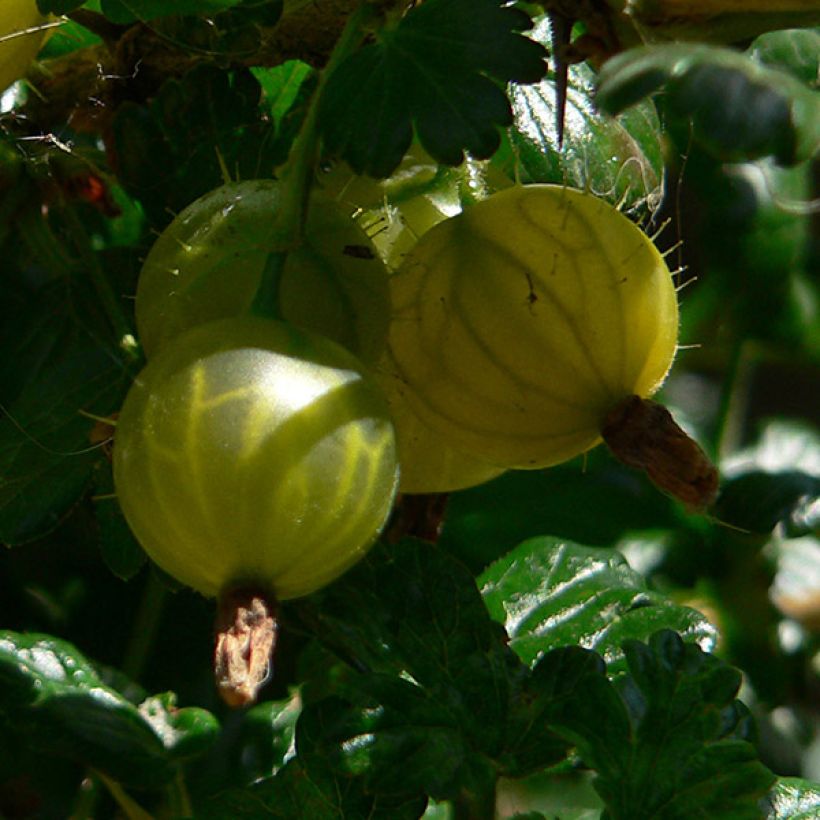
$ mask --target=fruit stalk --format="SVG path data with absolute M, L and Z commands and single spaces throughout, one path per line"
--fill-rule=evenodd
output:
M 221 594 L 217 606 L 214 672 L 218 691 L 223 700 L 230 706 L 236 708 L 246 706 L 255 702 L 259 691 L 269 678 L 272 670 L 272 658 L 275 647 L 278 628 L 276 617 L 277 604 L 274 596 L 257 589 L 240 587 Z

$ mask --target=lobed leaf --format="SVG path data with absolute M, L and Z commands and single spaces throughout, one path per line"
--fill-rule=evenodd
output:
M 740 820 L 760 817 L 759 801 L 773 784 L 774 776 L 758 761 L 751 741 L 751 718 L 745 707 L 734 698 L 740 683 L 740 673 L 669 631 L 660 631 L 646 643 L 628 641 L 623 645 L 630 673 L 613 685 L 606 679 L 604 665 L 590 660 L 576 677 L 571 695 L 548 705 L 546 717 L 557 732 L 573 742 L 582 760 L 597 772 L 596 788 L 606 804 L 608 817 L 614 819 L 706 816 Z M 575 660 L 583 650 L 571 646 L 545 655 L 532 672 L 548 694 L 562 677 L 568 659 Z
M 376 33 L 376 39 L 342 62 L 329 76 L 320 101 L 319 122 L 327 151 L 341 155 L 357 173 L 385 178 L 396 168 L 410 145 L 414 128 L 424 148 L 440 163 L 458 166 L 466 150 L 481 159 L 491 156 L 500 144 L 499 126 L 509 125 L 513 116 L 502 86 L 508 82 L 534 82 L 542 77 L 545 70 L 543 47 L 516 32 L 531 27 L 529 16 L 499 0 L 429 0 Z

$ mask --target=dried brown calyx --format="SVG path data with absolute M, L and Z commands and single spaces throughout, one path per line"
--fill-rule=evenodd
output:
M 255 703 L 259 691 L 270 677 L 278 627 L 276 619 L 276 602 L 273 596 L 255 589 L 239 588 L 222 594 L 219 599 L 216 621 L 216 637 L 214 659 L 214 672 L 218 693 L 228 705 L 237 708 Z
M 712 505 L 717 495 L 719 478 L 717 470 L 697 443 L 676 423 L 668 410 L 658 403 L 632 395 L 615 407 L 605 418 L 601 432 L 604 440 L 614 455 L 626 465 L 643 470 L 657 487 L 685 504 L 690 511 L 702 512 Z

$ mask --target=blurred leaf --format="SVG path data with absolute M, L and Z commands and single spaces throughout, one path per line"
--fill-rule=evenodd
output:
M 624 648 L 630 674 L 614 685 L 605 678 L 603 665 L 587 664 L 586 673 L 576 676 L 572 693 L 548 715 L 555 730 L 574 743 L 583 762 L 598 772 L 595 787 L 606 803 L 607 816 L 615 820 L 699 816 L 751 820 L 760 816 L 758 802 L 771 786 L 775 777 L 758 761 L 750 737 L 752 721 L 745 707 L 734 698 L 741 681 L 740 673 L 669 631 L 661 631 L 645 643 L 627 641 Z M 532 671 L 546 691 L 561 679 L 568 659 L 585 651 L 573 646 L 546 654 Z
M 811 631 L 820 631 L 820 541 L 817 537 L 807 536 L 782 541 L 777 544 L 777 572 L 770 591 L 771 599 L 783 614 L 802 624 Z
M 116 500 L 110 463 L 106 460 L 101 460 L 95 469 L 94 492 L 96 517 L 99 528 L 100 546 L 103 559 L 112 573 L 123 580 L 128 580 L 134 577 L 146 562 L 147 556 L 131 531 Z
M 663 627 L 682 633 L 686 640 L 710 649 L 715 645 L 717 636 L 715 628 L 696 610 L 676 604 L 661 594 L 649 590 L 642 575 L 630 569 L 622 555 L 611 550 L 589 548 L 550 537 L 528 540 L 489 567 L 477 580 L 491 615 L 505 626 L 512 648 L 526 664 L 532 665 L 546 652 L 558 647 L 578 645 L 599 652 L 607 662 L 609 675 L 617 675 L 626 670 L 621 645 L 628 639 L 645 640 Z
M 699 45 L 678 44 L 640 47 L 623 53 L 607 61 L 600 73 L 596 101 L 599 108 L 609 114 L 616 114 L 661 88 L 665 88 L 664 107 L 669 118 L 691 124 L 693 140 L 723 161 L 744 161 L 772 155 L 782 164 L 794 164 L 812 157 L 820 145 L 820 96 L 786 72 L 760 65 L 750 58 L 729 49 Z
M 766 820 L 815 820 L 820 814 L 820 784 L 798 778 L 790 778 L 780 777 L 765 801 Z
M 617 464 L 608 453 L 601 449 L 566 464 L 539 471 L 512 471 L 479 487 L 452 494 L 439 543 L 477 572 L 527 539 L 547 534 L 594 546 L 611 546 L 627 532 L 650 529 L 655 530 L 680 527 L 681 522 L 673 502 L 658 493 L 642 476 Z
M 752 445 L 734 454 L 722 462 L 721 470 L 724 475 L 732 477 L 750 472 L 761 471 L 769 473 L 778 473 L 792 470 L 816 477 L 820 477 L 820 432 L 812 425 L 807 422 L 778 419 L 769 421 L 763 427 L 758 440 Z
M 215 740 L 219 725 L 211 715 L 200 709 L 176 709 L 173 695 L 168 694 L 150 698 L 137 707 L 102 683 L 91 664 L 70 644 L 50 636 L 33 634 L 23 635 L 5 631 L 0 633 L 0 718 L 13 729 L 22 730 L 27 744 L 40 751 L 70 758 L 94 767 L 126 785 L 148 787 L 167 782 L 173 775 L 172 761 L 201 752 Z
M 149 20 L 168 15 L 185 14 L 205 14 L 217 12 L 239 4 L 243 0 L 101 0 L 102 12 L 114 23 L 129 23 L 139 20 Z
M 807 85 L 816 87 L 820 78 L 820 29 L 787 29 L 763 34 L 754 41 L 748 50 L 749 55 L 759 62 L 765 65 L 786 70 L 799 80 Z
M 775 473 L 749 472 L 725 481 L 719 498 L 713 511 L 718 520 L 747 531 L 762 534 L 770 533 L 778 524 L 792 521 L 795 511 L 805 506 L 820 503 L 820 478 L 796 471 Z
M 518 175 L 523 183 L 555 183 L 592 191 L 596 194 L 628 210 L 653 211 L 659 207 L 663 192 L 662 130 L 655 107 L 650 101 L 644 101 L 615 118 L 602 116 L 592 104 L 594 73 L 586 65 L 580 64 L 569 68 L 563 147 L 558 145 L 555 78 L 553 70 L 541 82 L 530 85 L 511 84 L 509 92 L 513 110 L 514 121 L 508 132 L 512 150 L 503 163 L 511 179 Z M 531 36 L 538 42 L 550 42 L 549 22 L 545 20 L 538 24 Z
M 704 323 L 725 327 L 728 311 L 733 324 L 743 336 L 772 342 L 795 353 L 802 351 L 820 361 L 820 286 L 813 272 L 811 215 L 812 163 L 804 163 L 791 168 L 780 168 L 769 160 L 724 166 L 693 153 L 687 164 L 687 179 L 691 179 L 690 194 L 696 201 L 697 211 L 689 221 L 691 251 L 704 271 L 698 287 L 688 293 L 682 331 L 683 342 L 704 339 Z
M 376 39 L 342 62 L 328 78 L 320 104 L 320 125 L 328 152 L 340 154 L 357 173 L 385 178 L 397 167 L 411 143 L 414 126 L 421 143 L 433 158 L 446 165 L 461 164 L 465 148 L 479 159 L 491 156 L 500 144 L 498 127 L 511 124 L 511 109 L 501 85 L 510 81 L 533 82 L 543 77 L 545 49 L 517 32 L 531 27 L 530 16 L 497 0 L 429 0 L 376 33 Z
M 80 497 L 90 482 L 92 469 L 102 455 L 88 438 L 95 421 L 81 415 L 81 411 L 103 415 L 116 409 L 130 380 L 121 365 L 84 328 L 77 325 L 71 301 L 64 297 L 55 309 L 54 298 L 66 293 L 61 283 L 37 294 L 25 318 L 27 333 L 5 338 L 2 347 L 3 359 L 16 368 L 29 365 L 16 376 L 23 381 L 3 404 L 0 420 L 0 541 L 9 544 L 19 544 L 41 536 L 53 529 Z
M 120 180 L 128 193 L 139 200 L 154 227 L 161 228 L 186 205 L 223 182 L 220 159 L 234 178 L 247 179 L 271 176 L 275 165 L 284 159 L 282 146 L 276 144 L 271 126 L 262 119 L 260 106 L 261 88 L 250 72 L 242 70 L 229 74 L 212 66 L 202 65 L 192 70 L 181 79 L 168 79 L 148 107 L 129 102 L 120 106 L 113 122 L 113 146 Z

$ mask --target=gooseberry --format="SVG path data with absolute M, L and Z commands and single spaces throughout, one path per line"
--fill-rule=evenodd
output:
M 144 263 L 138 283 L 135 310 L 140 341 L 149 358 L 182 331 L 213 319 L 240 315 L 249 310 L 258 288 L 269 252 L 269 228 L 280 202 L 279 184 L 272 180 L 254 180 L 225 184 L 192 203 L 175 218 L 154 243 Z M 387 272 L 364 232 L 338 204 L 319 194 L 311 198 L 304 244 L 288 253 L 278 292 L 280 317 L 293 324 L 320 333 L 347 347 L 367 362 L 374 363 L 383 350 L 389 319 Z
M 379 532 L 391 508 L 397 482 L 394 433 L 382 395 L 354 356 L 330 340 L 277 321 L 249 316 L 205 323 L 168 342 L 149 362 L 130 389 L 117 423 L 113 461 L 116 493 L 128 523 L 149 556 L 171 576 L 207 596 L 221 596 L 243 585 L 265 590 L 280 600 L 304 595 L 332 581 L 363 555 Z
M 34 0 L 4 0 L 0 7 L 0 93 L 23 75 L 31 61 L 36 57 L 46 33 L 38 28 L 46 19 L 39 11 Z
M 538 468 L 558 463 L 596 446 L 609 413 L 631 395 L 646 397 L 658 390 L 677 351 L 678 311 L 673 279 L 662 257 L 649 238 L 613 206 L 589 194 L 555 185 L 515 186 L 491 196 L 426 232 L 390 281 L 393 309 L 389 346 L 409 404 L 423 420 L 459 448 L 484 461 L 510 468 Z

